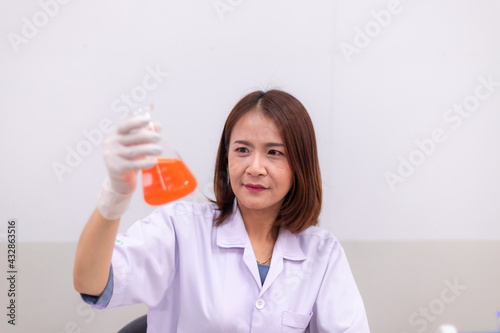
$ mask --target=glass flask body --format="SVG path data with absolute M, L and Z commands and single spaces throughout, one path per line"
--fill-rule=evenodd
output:
M 181 198 L 188 195 L 196 189 L 197 184 L 195 178 L 177 153 L 163 137 L 160 142 L 163 149 L 162 153 L 159 157 L 155 157 L 155 164 L 151 169 L 142 169 L 142 183 L 144 199 L 149 205 L 161 205 Z M 150 112 L 152 108 L 141 108 L 138 113 Z M 148 130 L 156 130 L 151 121 Z

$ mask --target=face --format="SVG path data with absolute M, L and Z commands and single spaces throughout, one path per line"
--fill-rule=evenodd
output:
M 231 134 L 228 155 L 228 167 L 231 186 L 241 210 L 259 210 L 267 213 L 272 212 L 277 214 L 286 195 L 292 186 L 293 174 L 288 162 L 286 154 L 286 148 L 276 125 L 259 111 L 250 111 L 239 120 L 234 127 Z

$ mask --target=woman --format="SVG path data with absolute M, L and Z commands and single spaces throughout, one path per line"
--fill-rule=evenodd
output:
M 217 156 L 214 184 L 216 200 L 211 203 L 176 202 L 162 206 L 145 219 L 137 222 L 124 234 L 116 237 L 120 216 L 125 212 L 136 185 L 136 170 L 152 167 L 151 162 L 143 157 L 158 154 L 157 133 L 139 130 L 147 126 L 148 118 L 135 118 L 124 123 L 106 143 L 104 154 L 109 174 L 99 195 L 97 208 L 85 226 L 78 245 L 74 271 L 75 288 L 89 304 L 97 308 L 143 303 L 149 306 L 147 332 L 369 332 L 364 306 L 341 246 L 331 233 L 316 226 L 322 200 L 321 181 L 314 130 L 307 111 L 297 99 L 282 91 L 272 90 L 267 92 L 254 92 L 244 97 L 234 108 L 228 117 L 222 135 Z

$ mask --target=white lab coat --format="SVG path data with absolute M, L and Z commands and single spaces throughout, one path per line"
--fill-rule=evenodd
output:
M 235 200 L 234 212 L 221 226 L 216 227 L 212 221 L 217 214 L 215 205 L 206 203 L 176 202 L 160 207 L 146 218 L 135 223 L 126 233 L 118 236 L 112 260 L 113 276 L 113 292 L 108 307 L 142 303 L 148 306 L 148 333 L 166 332 L 209 333 L 289 332 L 368 333 L 369 329 L 363 303 L 352 275 L 344 252 L 338 241 L 329 231 L 316 227 L 311 227 L 299 234 L 293 234 L 285 230 L 280 231 L 274 250 L 269 272 L 262 286 L 255 256 Z

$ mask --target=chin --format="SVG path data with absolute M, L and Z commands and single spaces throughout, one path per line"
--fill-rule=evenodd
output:
M 269 204 L 269 200 L 267 200 L 264 198 L 257 200 L 245 200 L 245 198 L 240 199 L 242 200 L 238 199 L 239 204 L 245 208 L 247 209 L 254 210 L 262 210 L 271 209 L 275 207 L 276 207 L 277 203 Z

